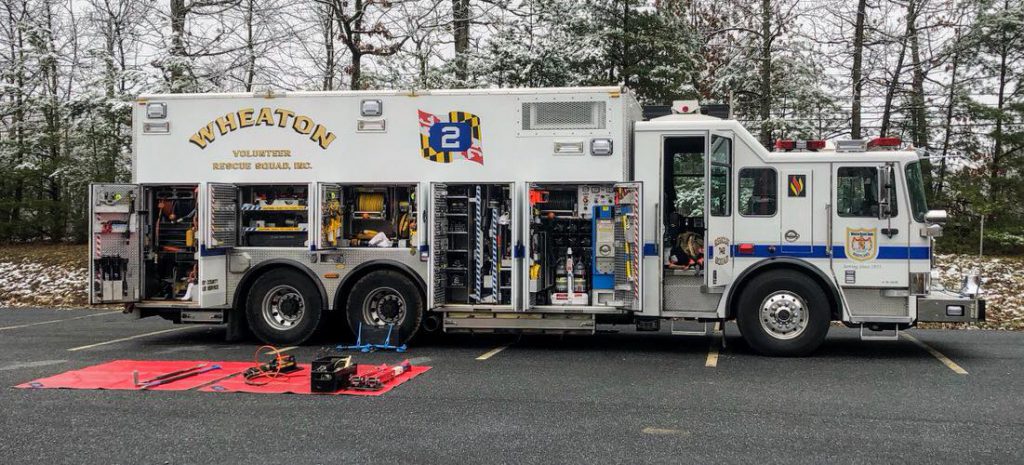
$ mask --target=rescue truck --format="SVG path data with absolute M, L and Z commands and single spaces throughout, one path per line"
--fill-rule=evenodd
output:
M 984 303 L 976 293 L 944 291 L 932 277 L 932 239 L 941 234 L 945 212 L 927 210 L 919 153 L 901 149 L 899 140 L 779 141 L 770 152 L 736 121 L 704 115 L 695 102 L 677 102 L 673 114 L 644 120 L 641 106 L 626 87 L 143 95 L 133 111 L 133 183 L 91 185 L 91 303 L 121 303 L 136 317 L 158 316 L 183 324 L 227 324 L 229 338 L 250 332 L 266 343 L 299 344 L 337 313 L 350 329 L 387 326 L 404 342 L 420 332 L 507 332 L 590 334 L 603 325 L 627 324 L 655 332 L 667 324 L 675 334 L 734 319 L 748 345 L 767 355 L 806 355 L 821 345 L 832 321 L 859 329 L 863 338 L 890 338 L 919 322 L 970 322 L 984 320 Z

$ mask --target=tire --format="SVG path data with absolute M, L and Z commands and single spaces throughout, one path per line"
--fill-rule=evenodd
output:
M 390 323 L 394 324 L 399 336 L 397 340 L 393 338 L 391 342 L 395 344 L 402 344 L 412 339 L 420 329 L 424 315 L 424 302 L 419 290 L 413 282 L 399 272 L 388 270 L 372 271 L 357 281 L 349 293 L 345 307 L 346 318 L 353 335 L 357 335 L 360 325 L 385 326 Z
M 764 355 L 777 356 L 807 356 L 822 344 L 828 331 L 831 318 L 830 306 L 823 289 L 805 274 L 791 270 L 780 270 L 765 273 L 753 278 L 742 292 L 737 303 L 737 322 L 742 336 L 754 350 Z
M 293 269 L 273 269 L 258 277 L 251 288 L 246 301 L 246 314 L 249 327 L 255 336 L 261 341 L 268 344 L 284 344 L 295 345 L 303 343 L 317 330 L 322 314 L 322 301 L 320 293 L 316 286 L 306 275 Z

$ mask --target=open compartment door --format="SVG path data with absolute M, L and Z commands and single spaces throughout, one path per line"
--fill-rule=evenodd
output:
M 141 292 L 141 244 L 139 207 L 142 203 L 140 186 L 133 184 L 91 184 L 89 194 L 90 222 L 90 286 L 89 299 L 91 304 L 130 302 L 139 301 Z
M 227 275 L 227 251 L 237 246 L 238 238 L 238 191 L 236 186 L 230 184 L 214 183 L 206 183 L 200 192 L 203 209 L 200 227 L 205 231 L 200 250 L 198 283 L 199 303 L 203 308 L 227 305 L 226 281 Z
M 615 300 L 622 303 L 622 308 L 634 311 L 642 311 L 643 236 L 641 212 L 643 203 L 642 194 L 642 183 L 638 182 L 615 183 L 615 253 L 616 257 L 615 272 Z
M 428 288 L 428 308 L 442 307 L 446 301 L 447 280 L 444 271 L 447 267 L 447 258 L 448 243 L 446 232 L 448 227 L 447 212 L 447 185 L 439 183 L 430 183 L 430 189 L 427 240 L 429 251 L 428 276 L 430 284 Z
M 315 235 L 315 246 L 318 250 L 338 248 L 342 236 L 344 222 L 343 207 L 343 192 L 339 184 L 329 183 L 318 183 L 316 204 L 318 209 L 313 216 Z

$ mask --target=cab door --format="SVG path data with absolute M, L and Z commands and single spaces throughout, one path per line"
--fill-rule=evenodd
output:
M 200 203 L 203 207 L 200 219 L 201 223 L 200 227 L 204 230 L 203 241 L 200 248 L 198 285 L 199 289 L 199 304 L 203 308 L 227 305 L 226 285 L 228 268 L 227 263 L 229 250 L 237 246 L 238 240 L 238 188 L 231 184 L 207 183 L 201 186 L 200 195 Z
M 706 247 L 708 249 L 705 260 L 706 267 L 705 285 L 711 288 L 723 286 L 731 282 L 733 274 L 733 253 L 734 245 L 733 222 L 733 203 L 734 196 L 733 181 L 734 177 L 733 162 L 734 145 L 731 133 L 712 131 L 709 140 L 706 174 L 706 201 L 705 215 L 707 220 Z
M 90 287 L 89 298 L 90 304 L 135 302 L 140 299 L 142 255 L 139 207 L 142 203 L 140 186 L 134 184 L 91 184 L 89 192 L 90 224 L 90 259 L 89 264 Z
M 832 165 L 833 187 L 832 200 L 833 206 L 831 236 L 833 270 L 839 283 L 844 287 L 877 288 L 899 288 L 908 286 L 910 250 L 909 246 L 908 213 L 898 201 L 895 178 L 896 170 L 884 163 L 841 163 Z

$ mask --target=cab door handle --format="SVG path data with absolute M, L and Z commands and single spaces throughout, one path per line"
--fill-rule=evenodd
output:
M 893 236 L 898 235 L 899 231 L 897 228 L 881 228 L 881 233 L 891 239 Z

